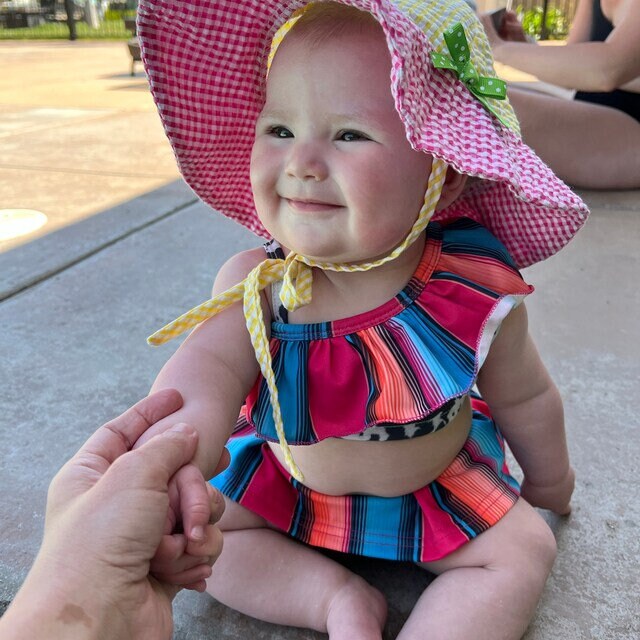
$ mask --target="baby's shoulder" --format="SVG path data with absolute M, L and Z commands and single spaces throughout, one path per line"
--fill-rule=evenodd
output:
M 213 287 L 213 296 L 232 287 L 244 280 L 253 269 L 266 259 L 265 251 L 263 247 L 256 247 L 238 253 L 229 258 L 220 268 L 216 276 Z

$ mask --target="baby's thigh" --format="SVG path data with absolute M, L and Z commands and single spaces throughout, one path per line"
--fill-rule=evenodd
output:
M 548 573 L 555 559 L 556 553 L 556 543 L 552 531 L 542 517 L 524 499 L 519 499 L 513 507 L 492 527 L 444 558 L 436 561 L 417 564 L 433 573 L 440 574 L 448 570 L 466 567 L 482 567 L 490 569 L 512 569 L 519 570 L 530 568 L 536 572 Z
M 224 496 L 225 504 L 225 508 L 224 513 L 219 522 L 219 526 L 222 531 L 230 531 L 270 527 L 265 519 L 244 507 Z

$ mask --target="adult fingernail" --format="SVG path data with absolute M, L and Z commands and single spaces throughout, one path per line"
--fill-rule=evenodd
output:
M 196 526 L 191 529 L 191 538 L 194 540 L 199 541 L 203 539 L 204 539 L 204 530 L 202 526 Z
M 169 431 L 180 433 L 184 433 L 190 435 L 195 435 L 195 430 L 189 425 L 185 423 L 178 423 L 170 428 Z

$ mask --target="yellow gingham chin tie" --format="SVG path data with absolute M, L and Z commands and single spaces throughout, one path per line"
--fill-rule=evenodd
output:
M 339 264 L 320 262 L 292 252 L 284 259 L 266 259 L 254 268 L 243 281 L 224 292 L 190 310 L 149 337 L 146 342 L 155 346 L 162 344 L 217 314 L 237 301 L 243 300 L 244 313 L 251 340 L 262 374 L 268 385 L 275 427 L 288 469 L 293 477 L 304 482 L 304 477 L 294 461 L 285 436 L 278 395 L 260 299 L 260 292 L 275 281 L 283 281 L 280 296 L 281 301 L 287 310 L 293 311 L 311 302 L 312 292 L 312 267 L 334 272 L 350 272 L 367 271 L 384 264 L 398 257 L 416 240 L 426 227 L 434 212 L 439 200 L 447 169 L 445 161 L 434 158 L 423 205 L 416 221 L 404 241 L 387 256 L 371 263 L 353 264 Z

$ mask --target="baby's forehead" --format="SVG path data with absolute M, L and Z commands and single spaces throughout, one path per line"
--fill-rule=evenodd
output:
M 303 72 L 306 67 L 330 65 L 341 59 L 346 65 L 354 58 L 366 58 L 369 64 L 376 67 L 389 67 L 391 59 L 384 32 L 372 16 L 372 24 L 366 26 L 348 23 L 333 31 L 319 32 L 306 25 L 300 27 L 294 26 L 279 44 L 272 57 L 271 67 L 275 66 L 288 68 Z M 323 55 L 328 51 L 332 53 L 330 57 Z M 341 65 L 336 67 L 337 72 Z
M 301 37 L 291 33 L 291 40 L 282 44 L 275 57 L 266 84 L 266 104 L 283 109 L 292 109 L 311 100 L 311 105 L 331 106 L 336 112 L 351 113 L 374 110 L 381 111 L 395 110 L 391 90 L 391 60 L 383 33 L 357 33 L 354 38 L 343 32 L 311 47 L 302 33 Z
M 298 55 L 301 49 L 310 52 L 321 47 L 331 46 L 339 50 L 347 49 L 349 41 L 357 40 L 361 48 L 377 47 L 386 49 L 386 39 L 381 25 L 372 14 L 354 7 L 329 0 L 321 3 L 313 3 L 291 18 L 279 28 L 273 39 L 269 59 L 269 65 L 277 52 L 295 49 Z

